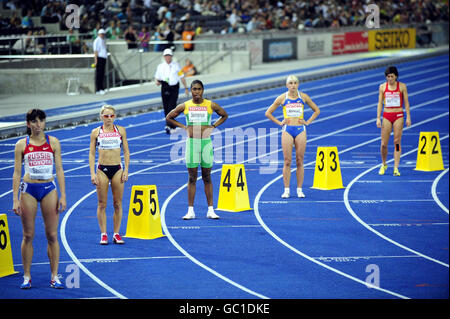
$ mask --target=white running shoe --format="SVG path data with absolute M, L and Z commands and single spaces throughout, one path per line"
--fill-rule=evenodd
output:
M 210 211 L 208 210 L 207 214 L 207 218 L 214 219 L 218 219 L 220 218 L 217 214 L 216 215 L 214 211 Z
M 195 214 L 192 210 L 192 212 L 187 211 L 189 212 L 184 216 L 182 217 L 184 220 L 188 220 L 195 219 Z
M 290 193 L 287 191 L 285 191 L 281 196 L 281 198 L 289 198 L 290 197 Z
M 303 190 L 297 190 L 297 194 L 299 198 L 305 198 L 305 196 L 303 192 L 301 191 Z

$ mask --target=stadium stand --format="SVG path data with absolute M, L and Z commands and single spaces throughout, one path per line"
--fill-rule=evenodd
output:
M 37 48 L 25 48 L 25 53 L 72 53 L 74 49 L 66 37 L 60 36 L 69 33 L 65 21 L 71 11 L 66 12 L 67 5 L 72 4 L 79 6 L 80 27 L 75 34 L 84 40 L 92 39 L 99 28 L 108 28 L 113 22 L 120 30 L 108 33 L 109 38 L 123 38 L 123 33 L 131 23 L 138 31 L 145 25 L 152 36 L 160 25 L 168 24 L 175 35 L 174 40 L 179 40 L 186 24 L 190 24 L 197 33 L 216 34 L 259 32 L 274 30 L 305 30 L 323 28 L 335 28 L 364 25 L 366 17 L 365 8 L 368 4 L 362 1 L 340 0 L 319 1 L 239 0 L 180 0 L 176 1 L 162 0 L 110 0 L 106 1 L 84 0 L 60 1 L 37 0 L 27 1 L 10 0 L 2 2 L 0 10 L 0 50 L 2 54 L 15 54 L 18 50 L 11 50 L 17 40 L 32 31 L 33 37 L 47 33 L 47 37 L 39 38 Z M 448 1 L 421 1 L 382 1 L 376 2 L 380 9 L 380 23 L 384 25 L 416 23 L 448 22 Z M 82 42 L 75 48 L 76 52 L 87 51 Z M 427 40 L 425 35 L 421 40 Z M 16 45 L 22 50 L 23 46 Z

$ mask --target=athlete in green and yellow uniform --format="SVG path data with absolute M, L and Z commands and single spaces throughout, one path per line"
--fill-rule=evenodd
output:
M 213 189 L 210 175 L 213 164 L 213 148 L 210 136 L 213 129 L 220 125 L 227 119 L 228 115 L 224 109 L 214 102 L 203 98 L 204 87 L 202 82 L 198 80 L 194 80 L 191 84 L 191 89 L 192 99 L 179 105 L 166 116 L 167 122 L 187 130 L 186 149 L 185 155 L 187 168 L 189 173 L 188 188 L 188 212 L 182 219 L 191 219 L 196 218 L 193 207 L 195 196 L 198 167 L 200 163 L 202 170 L 202 179 L 204 183 L 208 207 L 207 218 L 217 219 L 220 217 L 215 214 L 213 207 Z M 184 113 L 186 120 L 186 126 L 175 119 L 180 113 Z M 213 111 L 217 113 L 220 117 L 214 124 L 210 124 Z

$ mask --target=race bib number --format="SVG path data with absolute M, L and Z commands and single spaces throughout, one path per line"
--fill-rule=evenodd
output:
M 198 123 L 207 122 L 208 120 L 208 115 L 207 108 L 205 107 L 194 107 L 189 109 L 189 120 L 193 123 Z
M 287 117 L 297 117 L 299 118 L 303 116 L 303 105 L 299 103 L 292 103 L 294 104 L 289 104 L 285 106 L 286 114 Z
M 400 107 L 401 105 L 400 101 L 400 97 L 399 93 L 395 94 L 386 94 L 385 99 L 385 106 L 388 107 Z

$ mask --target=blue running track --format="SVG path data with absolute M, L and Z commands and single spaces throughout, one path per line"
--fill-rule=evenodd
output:
M 443 55 L 398 65 L 401 81 L 407 84 L 411 108 L 412 126 L 404 129 L 402 141 L 401 177 L 392 176 L 393 145 L 390 139 L 387 174 L 378 176 L 380 136 L 375 120 L 379 84 L 384 81 L 384 67 L 301 84 L 300 90 L 311 96 L 321 110 L 320 116 L 307 129 L 308 142 L 305 157 L 304 198 L 282 199 L 282 158 L 279 128 L 264 116 L 265 109 L 286 89 L 279 88 L 215 100 L 229 113 L 229 118 L 213 135 L 215 162 L 213 169 L 214 199 L 217 206 L 222 163 L 244 163 L 252 210 L 237 213 L 216 210 L 221 220 L 206 219 L 207 206 L 202 181 L 198 180 L 195 207 L 197 219 L 188 221 L 180 219 L 187 211 L 187 172 L 183 159 L 184 136 L 180 130 L 170 136 L 163 133 L 162 111 L 121 118 L 116 122 L 126 128 L 131 152 L 130 178 L 125 187 L 122 233 L 125 234 L 132 185 L 157 185 L 161 222 L 166 237 L 153 240 L 125 238 L 125 245 L 99 246 L 100 233 L 96 217 L 97 198 L 90 180 L 88 161 L 89 134 L 99 123 L 49 131 L 61 141 L 69 206 L 60 219 L 60 271 L 64 283 L 79 272 L 79 286 L 58 291 L 49 287 L 50 274 L 42 217 L 38 212 L 32 269 L 33 287 L 26 291 L 19 289 L 23 273 L 20 249 L 22 233 L 20 219 L 11 212 L 12 200 L 13 149 L 18 137 L 0 141 L 0 213 L 7 213 L 14 264 L 18 274 L 0 278 L 0 299 L 21 298 L 55 298 L 244 299 L 262 298 L 281 299 L 445 299 L 449 297 L 449 172 L 449 55 Z M 331 190 L 312 189 L 318 146 L 337 146 L 345 189 Z M 430 172 L 414 171 L 420 132 L 439 131 L 445 170 Z M 108 205 L 108 232 L 112 231 L 112 202 L 110 194 Z M 292 166 L 291 194 L 295 193 L 295 165 Z M 208 94 L 208 86 L 205 82 L 205 98 Z M 306 118 L 312 113 L 308 107 Z

